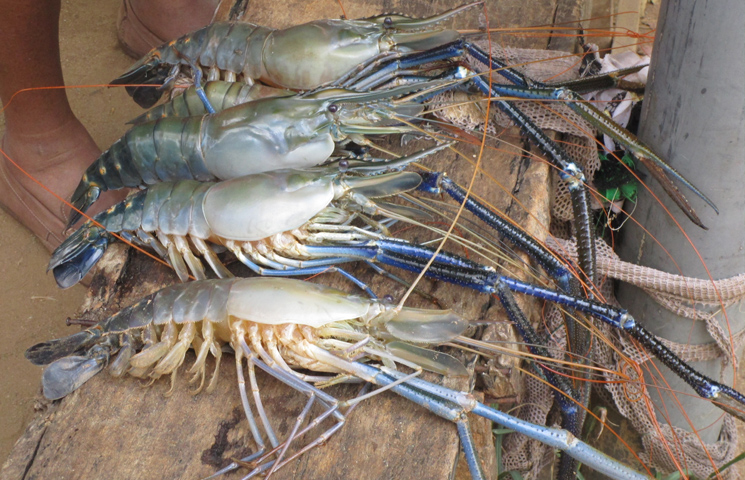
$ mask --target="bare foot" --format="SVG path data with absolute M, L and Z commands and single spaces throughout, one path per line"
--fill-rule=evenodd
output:
M 101 154 L 100 150 L 80 122 L 73 118 L 53 130 L 35 135 L 7 132 L 2 142 L 2 149 L 5 154 L 0 163 L 0 203 L 12 216 L 35 234 L 50 252 L 59 245 L 65 237 L 63 232 L 70 208 L 58 198 L 69 199 L 87 167 Z M 128 191 L 116 191 L 103 194 L 88 214 L 92 215 L 123 199 Z M 20 170 L 18 166 L 24 169 L 28 176 Z M 8 157 L 18 165 L 13 164 Z

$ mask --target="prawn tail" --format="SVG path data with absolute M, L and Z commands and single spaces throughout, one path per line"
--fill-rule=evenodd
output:
M 156 104 L 164 92 L 160 87 L 164 84 L 169 76 L 169 69 L 161 63 L 160 59 L 156 56 L 150 55 L 134 64 L 130 69 L 120 76 L 109 83 L 112 85 L 125 85 L 126 91 L 141 108 L 149 108 Z
M 70 201 L 72 207 L 66 228 L 69 229 L 73 227 L 82 217 L 82 212 L 86 212 L 91 205 L 98 199 L 101 193 L 101 189 L 94 185 L 81 181 L 74 192 Z
M 133 188 L 160 181 L 153 167 L 154 161 L 143 161 L 138 163 L 138 158 L 133 150 L 144 144 L 148 146 L 145 139 L 152 139 L 154 135 L 152 126 L 131 129 L 121 138 L 112 144 L 110 148 L 103 152 L 86 170 L 72 195 L 70 202 L 72 207 L 67 225 L 68 229 L 72 228 L 93 203 L 97 201 L 102 192 L 127 188 Z
M 42 381 L 43 393 L 46 398 L 52 400 L 57 400 L 62 398 L 73 392 L 98 373 L 105 367 L 108 362 L 108 355 L 98 355 L 90 358 L 83 356 L 70 356 L 57 360 L 46 368 L 42 376 Z
M 50 400 L 56 400 L 62 398 L 78 388 L 102 370 L 108 364 L 112 349 L 117 345 L 101 343 L 101 339 L 103 331 L 99 326 L 62 338 L 40 343 L 33 346 L 26 350 L 25 357 L 35 365 L 48 365 L 42 376 L 43 395 Z
M 62 358 L 84 349 L 90 348 L 100 337 L 100 330 L 91 329 L 82 331 L 66 337 L 39 343 L 27 349 L 24 356 L 34 365 L 47 365 Z
M 102 228 L 96 226 L 89 222 L 65 240 L 54 252 L 50 260 L 48 271 L 51 270 L 59 287 L 68 288 L 78 283 L 100 259 L 106 250 L 111 239 L 110 235 Z

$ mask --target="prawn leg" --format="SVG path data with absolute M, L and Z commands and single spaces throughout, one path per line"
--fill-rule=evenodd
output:
M 489 56 L 475 45 L 468 45 L 468 51 L 481 63 L 488 66 L 490 61 L 495 70 L 516 85 L 510 86 L 492 84 L 492 88 L 496 90 L 500 95 L 539 100 L 561 100 L 570 108 L 601 132 L 609 136 L 622 145 L 648 168 L 668 194 L 694 224 L 706 229 L 686 199 L 669 179 L 666 174 L 674 177 L 705 202 L 718 214 L 718 208 L 708 197 L 672 167 L 665 162 L 634 135 L 625 129 L 569 88 L 563 86 L 556 88 L 550 85 L 531 79 Z
M 529 117 L 510 102 L 500 99 L 501 94 L 496 90 L 497 85 L 491 85 L 476 72 L 471 76 L 459 69 L 455 69 L 453 78 L 461 81 L 465 79 L 484 94 L 492 97 L 492 101 L 519 127 L 542 152 L 557 169 L 560 177 L 568 185 L 573 207 L 579 257 L 578 262 L 586 284 L 591 285 L 595 284 L 596 257 L 595 244 L 590 215 L 585 175 L 582 170 L 564 150 L 544 133 Z M 389 80 L 400 70 L 436 61 L 451 59 L 463 56 L 467 50 L 471 54 L 471 48 L 478 48 L 462 39 L 426 52 L 412 54 L 384 65 L 361 83 L 357 78 L 355 88 L 376 86 Z
M 466 413 L 471 412 L 559 449 L 591 468 L 617 479 L 647 479 L 651 477 L 643 475 L 616 461 L 574 437 L 569 431 L 536 425 L 495 410 L 478 402 L 469 394 L 453 390 L 418 379 L 414 378 L 389 388 L 394 392 L 423 407 L 435 414 L 458 425 L 458 432 L 466 454 L 469 468 L 473 479 L 484 478 L 474 448 Z M 377 368 L 370 365 L 356 362 L 349 362 L 319 348 L 314 348 L 314 352 L 317 357 L 371 383 L 384 387 L 394 384 L 404 378 L 405 374 L 385 368 Z
M 193 60 L 183 56 L 184 60 L 191 67 L 193 74 L 193 78 L 194 88 L 197 96 L 206 110 L 207 114 L 213 114 L 217 112 L 207 95 L 202 85 L 202 71 Z
M 453 255 L 443 256 L 439 253 L 425 275 L 429 277 L 470 288 L 489 294 L 497 294 L 502 288 L 562 305 L 592 316 L 606 323 L 612 327 L 623 331 L 638 341 L 652 354 L 683 380 L 702 398 L 713 400 L 714 405 L 745 422 L 745 395 L 698 372 L 682 360 L 639 323 L 624 309 L 610 305 L 588 298 L 577 297 L 566 293 L 535 285 L 498 274 L 493 270 Z M 434 250 L 426 247 L 409 244 L 403 241 L 387 239 L 385 245 L 392 250 L 397 245 L 403 248 L 398 251 L 378 251 L 375 259 L 381 263 L 419 273 L 434 255 Z

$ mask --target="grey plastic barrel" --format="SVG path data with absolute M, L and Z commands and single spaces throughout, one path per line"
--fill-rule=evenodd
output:
M 714 279 L 721 279 L 745 273 L 745 121 L 745 5 L 742 0 L 724 0 L 713 2 L 691 0 L 663 1 L 654 45 L 649 82 L 645 96 L 639 137 L 713 200 L 720 210 L 720 216 L 689 191 L 681 188 L 709 230 L 705 231 L 692 224 L 648 176 L 646 181 L 687 233 L 702 256 Z M 650 235 L 657 239 L 670 253 L 685 276 L 707 279 L 707 273 L 690 244 L 669 216 L 646 190 L 640 189 L 639 203 L 633 215 L 650 233 L 645 233 L 630 221 L 625 225 L 619 253 L 624 260 L 676 274 L 680 273 L 674 263 Z M 713 342 L 703 324 L 679 317 L 662 307 L 637 288 L 625 284 L 620 286 L 617 296 L 622 305 L 655 334 L 678 343 L 694 345 Z M 697 430 L 721 421 L 721 412 L 706 402 L 679 394 L 679 399 Z M 745 306 L 741 304 L 726 308 L 733 334 L 743 329 Z M 668 395 L 664 395 L 673 425 L 690 430 L 688 423 Z M 716 379 L 720 376 L 720 360 L 693 363 L 694 367 Z M 693 391 L 661 365 L 660 368 L 673 389 L 689 393 Z M 706 442 L 716 441 L 720 431 L 719 424 L 700 432 Z M 726 383 L 732 383 L 732 369 L 728 368 L 724 377 Z M 650 389 L 656 403 L 660 398 Z

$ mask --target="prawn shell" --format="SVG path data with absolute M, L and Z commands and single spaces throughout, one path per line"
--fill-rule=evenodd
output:
M 310 90 L 324 83 L 334 80 L 360 64 L 361 59 L 371 58 L 381 52 L 380 41 L 383 31 L 381 27 L 371 22 L 348 20 L 330 20 L 315 21 L 272 32 L 264 45 L 263 62 L 271 83 L 290 89 Z
M 335 322 L 350 320 L 365 316 L 371 307 L 372 302 L 364 298 L 347 294 L 332 288 L 299 280 L 280 278 L 258 277 L 238 280 L 232 287 L 227 303 L 227 310 L 229 315 L 268 325 L 275 325 L 289 323 L 307 325 L 316 328 Z
M 334 197 L 334 190 L 330 177 L 306 172 L 290 171 L 278 171 L 247 176 L 222 182 L 214 186 L 205 194 L 202 207 L 206 221 L 213 233 L 224 238 L 239 241 L 256 241 L 272 235 L 300 227 L 326 207 Z
M 324 102 L 290 97 L 262 99 L 236 106 L 204 118 L 201 136 L 201 151 L 208 169 L 218 179 L 229 179 L 246 175 L 281 169 L 313 167 L 326 161 L 333 152 L 335 143 L 329 131 Z

